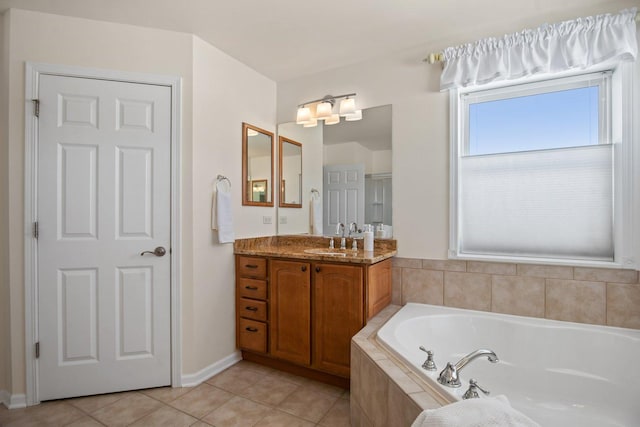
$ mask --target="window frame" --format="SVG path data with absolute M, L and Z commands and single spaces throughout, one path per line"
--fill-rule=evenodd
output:
M 634 226 L 639 227 L 640 223 L 634 225 L 633 177 L 633 146 L 640 146 L 633 134 L 633 82 L 634 66 L 630 63 L 621 63 L 617 65 L 576 72 L 496 83 L 480 87 L 469 87 L 450 90 L 450 162 L 449 243 L 448 258 L 454 259 L 517 262 L 526 263 L 628 268 L 637 268 L 638 264 L 634 258 L 633 247 Z M 614 261 L 600 261 L 576 259 L 465 253 L 461 251 L 461 239 L 459 203 L 460 185 L 459 160 L 468 154 L 469 134 L 468 105 L 472 103 L 542 93 L 587 86 L 586 82 L 593 81 L 595 76 L 601 80 L 600 86 L 605 92 L 599 92 L 601 97 L 605 95 L 605 102 L 599 102 L 599 144 L 613 144 L 614 169 L 613 174 L 614 192 L 613 221 Z

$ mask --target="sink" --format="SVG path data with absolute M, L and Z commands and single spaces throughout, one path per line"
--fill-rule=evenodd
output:
M 326 248 L 312 248 L 310 249 L 305 249 L 304 252 L 310 254 L 321 255 L 326 256 L 345 257 L 348 255 L 347 250 L 336 249 Z

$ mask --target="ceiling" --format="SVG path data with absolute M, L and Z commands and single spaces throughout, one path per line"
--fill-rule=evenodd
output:
M 492 36 L 538 26 L 552 17 L 552 22 L 598 13 L 613 12 L 639 4 L 638 0 L 439 0 L 334 0 L 312 1 L 289 0 L 56 0 L 0 0 L 0 12 L 11 7 L 64 15 L 192 33 L 275 81 L 281 82 L 316 72 L 356 63 L 406 49 L 424 47 L 424 56 L 430 52 L 426 49 L 441 49 L 449 45 L 470 41 L 464 34 Z

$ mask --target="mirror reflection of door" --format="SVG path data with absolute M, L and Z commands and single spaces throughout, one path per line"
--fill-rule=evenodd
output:
M 267 179 L 263 180 L 255 180 L 251 181 L 251 201 L 256 202 L 266 202 L 267 192 Z
M 364 164 L 350 164 L 348 165 L 333 165 L 324 167 L 324 180 L 323 184 L 324 200 L 323 230 L 335 230 L 340 222 L 346 226 L 355 221 L 358 225 L 364 224 L 364 220 L 365 176 L 364 172 L 365 168 Z

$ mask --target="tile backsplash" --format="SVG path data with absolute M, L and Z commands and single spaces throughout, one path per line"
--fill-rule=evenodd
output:
M 415 302 L 526 316 L 585 323 L 640 329 L 640 293 L 639 272 L 635 270 L 523 264 L 473 261 L 397 258 L 393 259 L 393 303 L 403 305 L 409 302 Z

